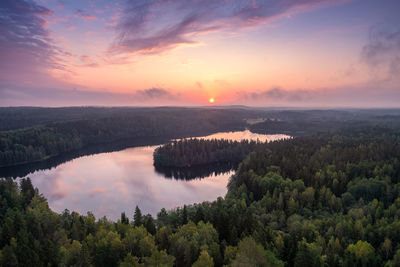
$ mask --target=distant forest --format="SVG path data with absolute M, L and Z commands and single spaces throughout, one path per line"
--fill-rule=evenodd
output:
M 245 128 L 244 114 L 233 110 L 229 111 L 225 110 L 175 109 L 126 109 L 120 108 L 115 111 L 111 108 L 99 109 L 99 113 L 91 112 L 92 108 L 84 109 L 80 119 L 76 113 L 75 108 L 65 110 L 65 117 L 57 111 L 56 115 L 50 112 L 50 118 L 54 115 L 54 121 L 43 120 L 40 108 L 35 114 L 35 109 L 30 113 L 21 111 L 26 117 L 20 122 L 14 122 L 21 117 L 18 112 L 7 117 L 0 114 L 0 128 L 4 128 L 8 125 L 14 125 L 24 128 L 0 131 L 0 166 L 20 164 L 43 160 L 92 146 L 111 143 L 117 143 L 136 144 L 149 142 L 153 139 L 158 139 L 162 138 L 166 141 L 172 138 L 203 135 L 221 131 L 241 130 Z M 40 124 L 34 126 L 22 127 L 26 125 L 31 125 L 30 118 Z
M 58 108 L 12 107 L 0 107 L 0 167 L 36 162 L 73 153 L 94 150 L 90 147 L 121 144 L 128 146 L 149 143 L 159 140 L 165 142 L 171 139 L 205 135 L 221 131 L 243 130 L 248 127 L 252 132 L 267 134 L 284 133 L 294 136 L 315 134 L 321 132 L 332 132 L 342 129 L 372 125 L 394 127 L 400 125 L 400 111 L 395 109 L 369 110 L 276 110 L 235 106 L 236 107 L 194 108 L 160 107 L 156 108 L 132 108 L 80 107 Z M 260 122 L 252 124 L 246 122 L 251 120 Z
M 0 184 L 0 265 L 7 266 L 218 266 L 400 266 L 400 128 L 396 126 L 381 126 L 371 123 L 371 125 L 297 137 L 266 144 L 264 148 L 250 153 L 241 163 L 229 182 L 227 195 L 214 201 L 180 207 L 169 211 L 162 209 L 155 218 L 142 213 L 139 207 L 132 206 L 132 213 L 122 213 L 117 223 L 104 218 L 97 219 L 90 213 L 83 215 L 66 210 L 61 214 L 54 213 L 49 208 L 46 200 L 32 185 L 29 179 L 24 179 L 18 184 L 10 179 L 1 179 Z

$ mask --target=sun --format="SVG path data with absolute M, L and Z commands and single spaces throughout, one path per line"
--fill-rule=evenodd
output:
M 214 98 L 210 98 L 209 101 L 210 103 L 214 103 L 215 99 L 214 101 Z

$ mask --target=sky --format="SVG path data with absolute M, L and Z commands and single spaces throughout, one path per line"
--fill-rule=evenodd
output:
M 166 0 L 0 0 L 0 106 L 160 106 L 239 105 L 275 107 L 400 107 L 400 0 Z M 210 104 L 209 98 L 216 100 Z

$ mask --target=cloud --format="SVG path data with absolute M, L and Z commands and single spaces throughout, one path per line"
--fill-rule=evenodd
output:
M 241 104 L 261 106 L 276 106 L 307 107 L 399 107 L 400 92 L 397 87 L 393 89 L 379 87 L 367 83 L 355 86 L 309 89 L 286 90 L 278 87 L 260 91 L 247 92 L 245 91 L 237 91 L 236 98 L 231 104 Z
M 86 106 L 95 105 L 118 106 L 163 106 L 167 105 L 182 106 L 200 105 L 205 103 L 197 99 L 193 99 L 191 95 L 186 95 L 183 93 L 178 93 L 162 88 L 151 88 L 143 90 L 138 90 L 127 93 L 122 93 L 98 91 L 88 91 L 77 89 L 66 89 L 15 87 L 4 87 L 0 86 L 0 106 L 72 106 Z M 224 97 L 232 99 L 226 102 L 221 102 L 221 104 L 238 104 L 264 106 L 321 107 L 399 107 L 400 91 L 398 87 L 394 88 L 381 88 L 368 84 L 349 87 L 288 90 L 277 87 L 259 91 L 238 91 L 233 95 L 220 96 L 221 101 Z
M 280 88 L 273 88 L 259 92 L 253 92 L 248 94 L 247 97 L 251 99 L 252 100 L 266 100 L 270 101 L 289 102 L 302 102 L 312 100 L 318 93 L 314 92 L 310 90 L 295 90 L 291 91 L 287 90 L 284 90 Z
M 89 20 L 93 20 L 97 19 L 97 17 L 88 13 L 81 9 L 77 9 L 77 11 L 75 13 L 76 16 L 83 19 Z
M 2 0 L 0 3 L 0 79 L 2 82 L 9 81 L 13 82 L 23 80 L 25 74 L 28 78 L 33 78 L 40 72 L 48 68 L 63 68 L 57 59 L 59 51 L 50 38 L 47 29 L 45 28 L 46 22 L 44 18 L 53 15 L 52 11 L 29 0 Z
M 322 5 L 338 3 L 344 1 L 322 0 L 302 0 L 298 1 L 276 0 L 255 0 L 251 1 L 243 0 L 237 1 L 227 0 L 131 0 L 127 2 L 119 23 L 117 27 L 119 34 L 114 43 L 111 50 L 115 52 L 132 52 L 155 53 L 170 49 L 183 44 L 192 44 L 196 42 L 191 38 L 195 35 L 211 31 L 219 31 L 229 29 L 235 30 L 259 24 L 266 21 L 304 9 L 310 8 Z
M 376 25 L 371 27 L 367 44 L 363 47 L 362 52 L 362 57 L 363 61 L 367 63 L 373 70 L 378 71 L 382 71 L 387 78 L 399 77 L 400 73 L 400 28 L 394 29 L 390 28 L 386 25 Z
M 164 89 L 160 88 L 149 88 L 151 89 L 142 90 L 138 90 L 136 93 L 140 96 L 144 97 L 145 98 L 151 99 L 166 98 L 170 98 L 174 97 L 174 95 L 168 91 Z
M 55 201 L 60 200 L 64 198 L 68 195 L 66 192 L 55 192 L 53 193 L 49 196 L 49 198 L 50 200 Z
M 100 193 L 102 193 L 106 191 L 106 189 L 104 188 L 95 188 L 93 189 L 88 192 L 88 194 L 91 198 L 92 197 L 97 194 Z
M 89 91 L 77 89 L 32 88 L 30 87 L 5 87 L 0 86 L 0 106 L 19 106 L 24 105 L 49 106 L 65 106 L 72 105 L 76 106 L 85 105 L 111 105 L 115 106 L 138 105 L 180 105 L 190 104 L 182 99 L 181 95 L 162 88 L 151 88 L 143 90 L 138 90 L 128 93 L 109 92 L 99 91 Z
M 82 65 L 79 66 L 90 67 L 96 67 L 100 66 L 99 62 L 95 59 L 97 58 L 92 56 L 86 55 L 81 55 L 79 58 L 79 59 L 82 64 Z

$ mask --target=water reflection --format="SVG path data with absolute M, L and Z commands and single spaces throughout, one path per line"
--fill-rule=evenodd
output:
M 101 144 L 84 148 L 77 151 L 73 151 L 48 159 L 48 160 L 19 165 L 14 166 L 0 167 L 0 177 L 9 177 L 13 178 L 22 177 L 36 171 L 51 169 L 57 166 L 72 160 L 83 156 L 99 154 L 99 153 L 119 151 L 125 149 L 129 147 L 146 146 L 153 145 L 158 145 L 169 141 L 169 138 L 137 138 L 134 140 L 126 140 L 122 142 L 110 144 Z
M 181 167 L 171 167 L 155 166 L 155 171 L 163 175 L 167 178 L 171 178 L 181 180 L 185 180 L 200 179 L 208 177 L 212 175 L 216 176 L 230 172 L 236 169 L 237 165 L 231 163 L 225 162 L 227 163 L 217 163 L 194 166 L 188 168 L 184 167 L 180 168 Z
M 206 168 L 202 170 L 192 170 L 188 172 L 180 170 L 171 170 L 167 176 L 176 177 L 184 179 L 165 179 L 165 172 L 155 170 L 153 164 L 153 152 L 157 146 L 144 146 L 125 149 L 120 151 L 84 156 L 63 163 L 50 169 L 34 171 L 28 175 L 32 180 L 32 182 L 48 200 L 51 208 L 58 213 L 66 209 L 84 214 L 88 211 L 92 211 L 97 218 L 105 216 L 114 220 L 118 219 L 121 212 L 125 211 L 131 219 L 136 205 L 141 208 L 143 213 L 148 213 L 155 215 L 162 208 L 170 209 L 187 204 L 214 200 L 219 196 L 224 196 L 227 190 L 226 186 L 230 177 L 233 173 L 230 166 L 220 166 L 216 169 Z M 276 136 L 257 135 L 258 138 L 276 139 Z M 222 136 L 218 133 L 204 138 L 212 138 Z M 232 134 L 236 136 L 242 133 L 247 137 L 247 131 Z M 201 177 L 204 179 L 190 179 L 195 177 Z
M 269 135 L 253 133 L 249 130 L 245 130 L 243 131 L 227 132 L 223 132 L 217 133 L 203 137 L 199 137 L 199 138 L 208 139 L 227 139 L 235 141 L 240 141 L 245 139 L 252 140 L 258 140 L 262 142 L 269 141 L 274 141 L 284 139 L 291 138 L 290 136 L 283 134 L 277 134 Z
M 186 181 L 166 179 L 155 171 L 152 162 L 152 155 L 156 146 L 130 148 L 122 151 L 82 157 L 68 162 L 50 170 L 36 172 L 30 175 L 33 183 L 48 199 L 51 208 L 59 213 L 66 208 L 83 213 L 93 211 L 96 217 L 105 216 L 116 220 L 123 210 L 133 216 L 134 206 L 139 205 L 143 212 L 154 215 L 163 207 L 170 209 L 186 203 L 194 203 L 206 200 L 213 200 L 218 196 L 223 196 L 226 192 L 226 186 L 231 172 L 220 175 L 210 175 L 207 179 Z

